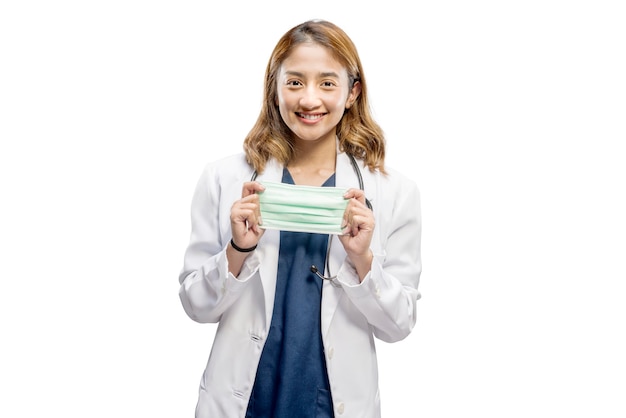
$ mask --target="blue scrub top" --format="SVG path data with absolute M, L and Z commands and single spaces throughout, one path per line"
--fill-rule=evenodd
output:
M 284 231 L 280 231 L 280 247 L 273 314 L 269 332 L 261 357 L 247 411 L 245 418 L 330 418 L 334 416 L 322 342 L 320 317 L 321 309 L 322 279 L 310 271 L 311 265 L 324 266 L 329 235 Z M 295 184 L 289 172 L 285 167 L 282 182 Z M 331 187 L 335 185 L 334 173 L 322 186 Z

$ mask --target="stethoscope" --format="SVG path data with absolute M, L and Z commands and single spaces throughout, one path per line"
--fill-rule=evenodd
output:
M 362 176 L 361 171 L 355 159 L 351 154 L 347 154 L 349 158 L 354 171 L 357 177 L 358 182 L 360 190 L 364 190 L 364 184 Z M 340 287 L 340 285 L 335 282 L 337 275 L 326 276 L 322 274 L 319 270 L 315 265 L 310 265 L 310 271 L 315 274 L 321 279 L 329 281 L 332 285 L 336 287 Z M 332 237 L 333 236 L 329 235 L 326 253 L 325 262 L 325 270 L 330 272 L 329 263 L 329 257 L 331 249 Z M 370 201 L 366 197 L 365 202 L 367 206 L 370 210 L 373 210 L 373 207 Z M 255 170 L 251 177 L 251 181 L 255 181 L 258 174 L 256 170 Z

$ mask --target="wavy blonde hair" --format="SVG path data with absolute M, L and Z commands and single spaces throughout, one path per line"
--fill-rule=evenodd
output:
M 268 160 L 273 157 L 285 166 L 293 156 L 293 134 L 283 120 L 276 105 L 277 89 L 277 76 L 283 62 L 297 46 L 303 43 L 315 43 L 327 48 L 336 60 L 346 68 L 351 88 L 357 80 L 361 85 L 361 92 L 353 105 L 346 109 L 336 129 L 340 150 L 363 160 L 371 171 L 377 170 L 384 173 L 385 141 L 383 131 L 373 119 L 368 101 L 367 87 L 360 59 L 355 45 L 345 32 L 337 26 L 327 21 L 319 20 L 310 20 L 294 27 L 284 34 L 275 47 L 266 68 L 262 106 L 259 117 L 245 139 L 243 146 L 248 163 L 259 173 L 263 171 Z

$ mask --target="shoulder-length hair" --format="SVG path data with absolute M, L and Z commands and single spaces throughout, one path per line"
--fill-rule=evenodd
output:
M 292 133 L 281 117 L 277 104 L 277 76 L 283 62 L 298 45 L 305 43 L 315 43 L 327 48 L 336 60 L 346 68 L 351 88 L 356 81 L 361 83 L 361 91 L 354 104 L 346 110 L 336 129 L 340 150 L 364 161 L 366 166 L 372 171 L 378 170 L 384 174 L 385 142 L 383 131 L 373 119 L 368 101 L 367 86 L 358 52 L 353 42 L 343 30 L 330 22 L 319 20 L 311 20 L 296 26 L 285 33 L 274 48 L 266 68 L 264 86 L 264 95 L 260 114 L 255 124 L 245 139 L 243 145 L 247 160 L 260 174 L 271 157 L 286 166 L 294 154 Z

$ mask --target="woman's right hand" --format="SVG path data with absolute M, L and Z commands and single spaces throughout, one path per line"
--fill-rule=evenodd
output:
M 230 217 L 232 237 L 234 242 L 238 247 L 245 248 L 255 247 L 263 234 L 264 230 L 258 226 L 262 223 L 261 216 L 259 198 L 257 193 L 265 189 L 263 185 L 256 181 L 244 182 L 242 193 L 242 198 L 232 204 Z

